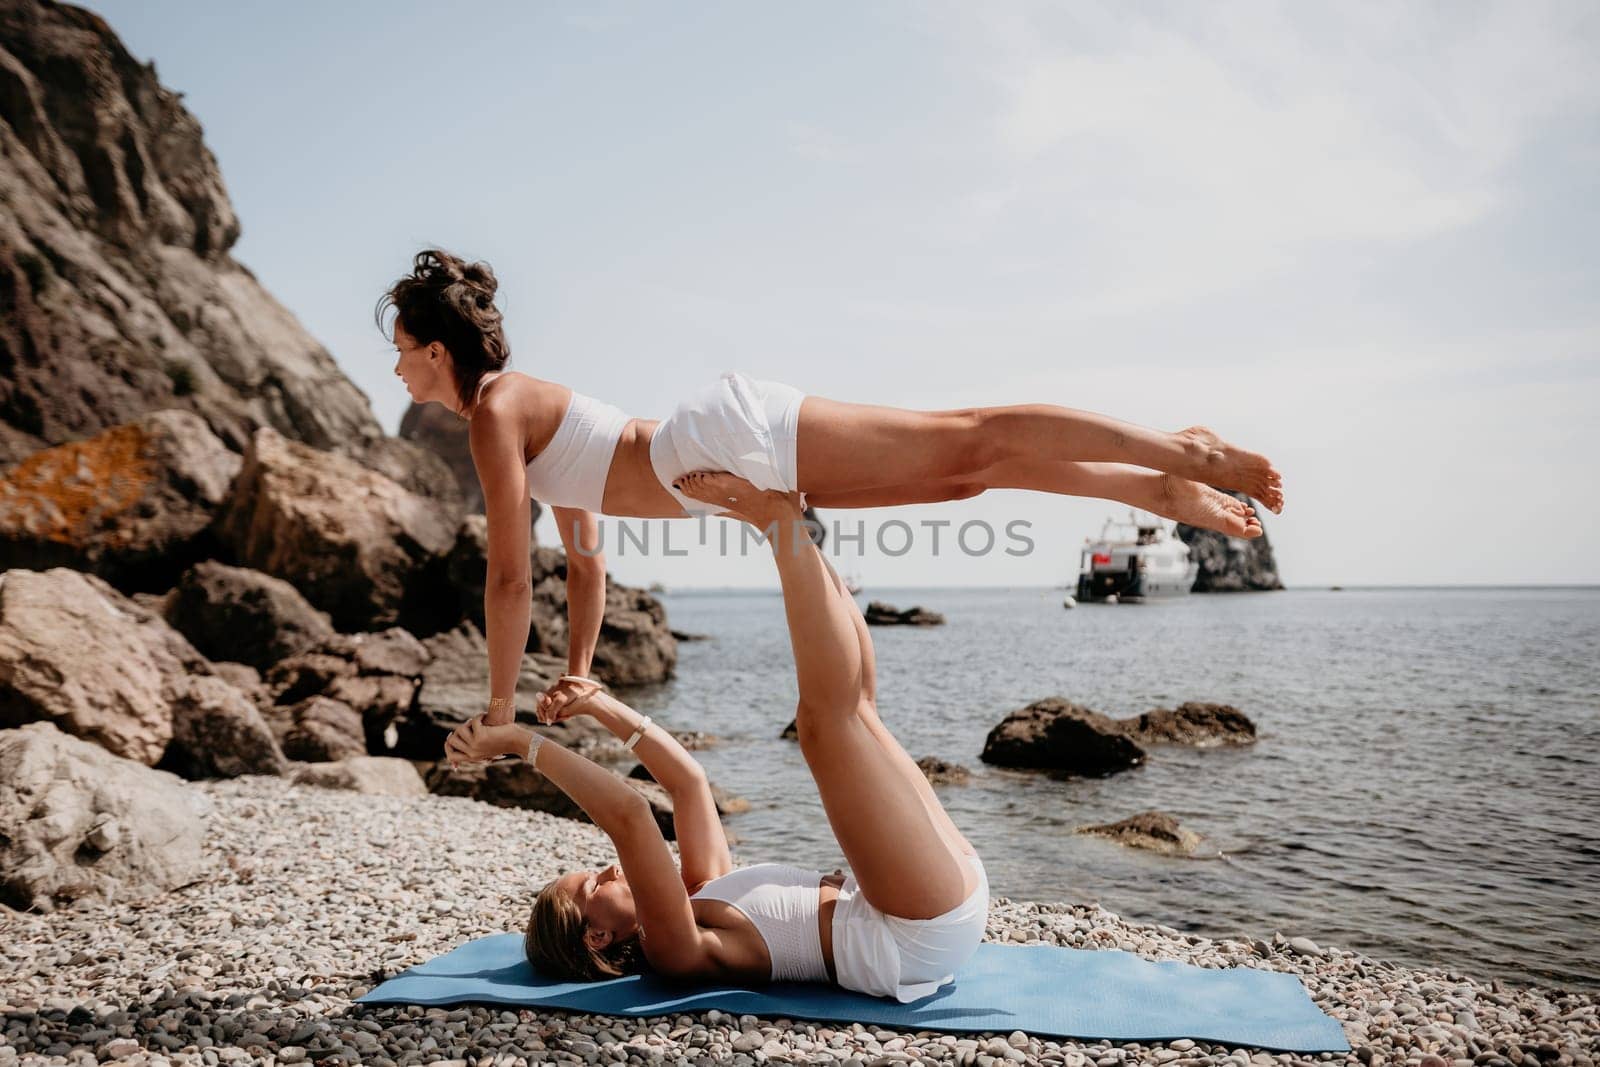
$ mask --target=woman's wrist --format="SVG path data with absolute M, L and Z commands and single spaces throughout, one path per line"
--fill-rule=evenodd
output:
M 536 731 L 526 725 L 513 723 L 506 726 L 504 743 L 499 746 L 501 754 L 527 758 L 531 747 L 535 744 L 533 738 L 540 736 Z

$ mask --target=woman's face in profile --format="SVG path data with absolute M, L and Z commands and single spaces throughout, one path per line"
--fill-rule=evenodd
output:
M 420 345 L 397 321 L 394 326 L 393 341 L 397 356 L 395 372 L 403 381 L 413 401 L 420 403 L 436 398 L 438 381 L 441 370 L 440 361 L 429 358 L 430 345 Z
M 576 871 L 563 876 L 558 883 L 576 902 L 589 930 L 597 934 L 606 934 L 605 941 L 624 939 L 637 931 L 638 923 L 632 892 L 619 865 L 614 864 L 600 871 Z

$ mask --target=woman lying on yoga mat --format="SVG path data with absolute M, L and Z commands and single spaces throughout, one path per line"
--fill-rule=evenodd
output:
M 944 810 L 918 767 L 884 726 L 876 711 L 874 652 L 867 628 L 850 594 L 805 533 L 797 495 L 762 491 L 728 474 L 691 474 L 677 483 L 688 494 L 767 531 L 780 575 L 800 691 L 796 716 L 800 746 L 851 874 L 843 878 L 774 863 L 735 869 L 703 770 L 670 734 L 591 684 L 571 703 L 544 700 L 542 718 L 588 714 L 626 741 L 672 798 L 681 866 L 676 864 L 646 802 L 622 778 L 519 724 L 489 726 L 481 716 L 452 734 L 445 747 L 451 763 L 483 761 L 504 753 L 525 754 L 610 836 L 621 863 L 600 871 L 575 870 L 548 883 L 537 896 L 525 939 L 529 961 L 542 973 L 566 980 L 601 980 L 649 967 L 666 975 L 738 982 L 777 980 L 834 982 L 849 989 L 908 1002 L 935 992 L 970 956 L 984 935 L 989 894 L 983 864 Z
M 562 385 L 506 370 L 510 353 L 494 298 L 498 284 L 489 266 L 427 249 L 379 301 L 378 317 L 392 307 L 396 368 L 414 402 L 438 401 L 469 420 L 470 448 L 483 491 L 488 522 L 488 577 L 485 608 L 489 650 L 492 723 L 511 722 L 510 702 L 530 619 L 525 578 L 529 560 L 530 496 L 551 506 L 568 555 L 569 673 L 587 675 L 603 614 L 606 590 L 595 514 L 648 518 L 722 512 L 722 505 L 698 501 L 676 488 L 675 479 L 692 470 L 729 471 L 766 490 L 796 491 L 817 508 L 863 508 L 964 499 L 995 489 L 1015 488 L 1116 500 L 1181 522 L 1250 539 L 1262 533 L 1252 507 L 1210 486 L 1239 490 L 1277 512 L 1284 504 L 1280 477 L 1266 457 L 1234 447 L 1201 426 L 1173 432 L 1151 430 L 1094 413 L 1041 403 L 928 412 L 837 401 L 731 373 L 694 393 L 663 421 L 638 419 Z M 562 702 L 576 696 L 576 683 L 566 682 L 551 695 Z

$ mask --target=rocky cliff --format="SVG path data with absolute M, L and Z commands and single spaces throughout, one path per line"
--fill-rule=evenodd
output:
M 241 452 L 261 425 L 322 449 L 362 453 L 383 435 L 365 396 L 341 373 L 334 360 L 229 252 L 241 229 L 197 120 L 158 79 L 153 65 L 135 61 L 103 20 L 86 10 L 42 0 L 0 0 L 0 463 L 15 462 L 48 445 L 85 438 L 160 408 L 192 410 L 234 451 Z

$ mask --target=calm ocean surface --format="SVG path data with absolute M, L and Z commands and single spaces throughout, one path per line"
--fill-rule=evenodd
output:
M 1095 901 L 1124 917 L 1212 936 L 1302 936 L 1381 957 L 1478 976 L 1600 989 L 1600 589 L 1380 589 L 1196 596 L 1168 604 L 1062 607 L 1062 590 L 872 589 L 871 597 L 943 611 L 949 624 L 936 628 L 875 628 L 881 716 L 913 756 L 936 755 L 972 769 L 971 784 L 939 788 L 945 807 L 984 856 L 995 893 L 1019 899 Z M 672 625 L 713 639 L 683 644 L 676 681 L 625 695 L 672 726 L 717 733 L 725 743 L 698 754 L 714 781 L 751 802 L 753 811 L 728 820 L 743 861 L 780 860 L 830 869 L 842 862 L 797 746 L 777 737 L 792 715 L 796 691 L 781 601 L 776 593 L 671 593 L 664 598 Z M 1146 766 L 1104 779 L 1067 781 L 989 768 L 978 759 L 987 731 L 1009 711 L 1056 694 L 1118 718 L 1192 699 L 1234 704 L 1256 722 L 1260 741 L 1243 750 L 1152 747 Z M 1166 811 L 1206 839 L 1200 859 L 1157 856 L 1072 832 L 1077 825 L 1114 821 L 1150 808 Z

